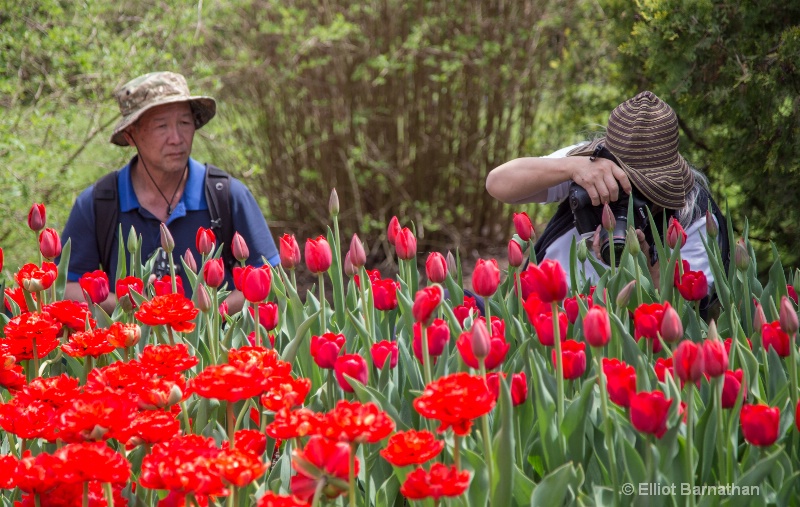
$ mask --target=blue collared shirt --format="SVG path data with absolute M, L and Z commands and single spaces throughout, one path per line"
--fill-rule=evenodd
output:
M 201 227 L 209 228 L 211 219 L 205 196 L 205 166 L 190 158 L 188 176 L 182 196 L 169 217 L 166 224 L 176 242 L 173 256 L 177 269 L 181 267 L 180 258 L 189 248 L 198 264 L 201 258 L 195 244 L 197 230 Z M 230 201 L 234 228 L 244 239 L 251 253 L 246 264 L 257 266 L 263 264 L 262 256 L 273 266 L 280 262 L 279 254 L 265 219 L 251 192 L 238 179 L 230 178 Z M 81 193 L 76 200 L 62 234 L 62 243 L 72 239 L 68 279 L 77 282 L 83 274 L 98 269 L 101 261 L 95 233 L 95 211 L 92 185 Z M 131 227 L 142 236 L 142 262 L 146 260 L 160 248 L 160 220 L 141 205 L 132 186 L 130 163 L 118 172 L 117 183 L 120 209 L 119 221 L 122 225 L 123 245 Z M 117 269 L 119 239 L 115 233 L 109 270 L 111 280 Z M 190 294 L 190 286 L 185 274 L 181 272 L 184 288 Z M 225 272 L 229 290 L 233 288 L 232 274 Z M 111 291 L 115 290 L 112 281 Z

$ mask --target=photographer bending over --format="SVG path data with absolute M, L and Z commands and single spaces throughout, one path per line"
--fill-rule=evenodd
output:
M 622 251 L 629 198 L 634 199 L 635 225 L 642 250 L 649 262 L 651 276 L 658 287 L 658 261 L 645 207 L 649 207 L 657 227 L 656 234 L 663 238 L 662 224 L 674 216 L 687 232 L 687 240 L 681 251 L 682 258 L 688 262 L 693 270 L 703 270 L 711 287 L 713 278 L 701 236 L 706 234 L 706 211 L 709 205 L 719 228 L 718 238 L 727 270 L 729 251 L 725 218 L 711 198 L 706 179 L 700 172 L 690 166 L 678 152 L 678 123 L 674 110 L 650 91 L 645 91 L 615 107 L 609 118 L 605 136 L 590 142 L 564 148 L 544 157 L 528 157 L 512 160 L 492 170 L 487 177 L 486 188 L 492 196 L 508 204 L 561 202 L 557 211 L 535 244 L 537 259 L 557 259 L 569 276 L 569 253 L 572 240 L 584 238 L 592 242 L 592 251 L 604 265 L 608 265 L 608 249 L 616 246 Z M 609 202 L 619 225 L 610 242 L 607 233 L 600 226 L 603 206 Z M 586 276 L 596 281 L 599 276 L 588 260 L 584 265 Z

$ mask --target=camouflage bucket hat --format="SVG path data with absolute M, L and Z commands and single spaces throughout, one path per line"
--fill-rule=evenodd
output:
M 110 141 L 114 144 L 127 147 L 128 143 L 123 135 L 123 131 L 133 124 L 148 110 L 154 107 L 167 104 L 181 102 L 188 102 L 191 107 L 195 122 L 195 126 L 198 130 L 216 115 L 216 103 L 213 98 L 206 96 L 191 96 L 185 78 L 180 74 L 169 72 L 154 72 L 138 77 L 127 83 L 117 90 L 114 95 L 118 102 L 122 118 L 115 128 Z
M 678 151 L 679 134 L 677 116 L 671 107 L 649 91 L 644 91 L 619 105 L 610 115 L 606 131 L 606 136 L 574 149 L 567 154 L 571 156 L 591 156 L 598 145 L 603 144 L 612 153 L 635 187 L 654 203 L 668 209 L 681 209 L 685 204 L 686 196 L 694 184 L 693 174 L 688 164 Z

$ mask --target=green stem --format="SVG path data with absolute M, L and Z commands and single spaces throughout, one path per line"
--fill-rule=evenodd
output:
M 188 411 L 186 407 L 186 403 L 183 401 L 180 402 L 182 416 L 183 414 L 185 429 L 185 434 L 189 434 L 192 433 L 192 429 L 191 424 L 189 418 Z
M 373 332 L 371 314 L 371 307 L 367 295 L 367 286 L 370 282 L 365 267 L 362 266 L 359 270 L 360 279 L 359 290 L 362 302 L 362 310 L 364 315 L 365 325 L 368 336 L 367 342 L 365 345 L 368 351 L 371 349 Z M 371 354 L 367 354 L 367 358 L 371 358 Z
M 608 238 L 610 242 L 609 246 L 610 260 L 611 277 L 613 278 L 616 274 L 616 255 L 614 246 L 612 238 L 613 238 L 613 229 L 606 229 L 608 234 Z
M 255 310 L 254 315 L 255 319 L 255 346 L 259 347 L 263 345 L 261 340 L 260 325 L 260 311 L 259 304 L 254 304 Z
M 686 382 L 687 394 L 687 435 L 686 444 L 687 466 L 687 471 L 689 475 L 689 483 L 692 493 L 695 483 L 695 477 L 693 453 L 694 447 L 693 437 L 694 399 L 694 382 L 690 381 Z M 695 494 L 690 494 L 688 503 L 689 507 L 694 507 L 696 502 Z
M 424 381 L 426 386 L 430 384 L 432 380 L 431 359 L 428 344 L 427 327 L 424 322 L 420 322 L 421 334 L 422 342 L 423 364 Z
M 319 507 L 323 492 L 327 481 L 325 476 L 323 475 L 318 481 L 312 501 L 312 507 Z
M 563 363 L 558 314 L 558 305 L 556 301 L 552 301 L 551 303 L 553 330 L 553 339 L 556 352 L 556 375 L 557 397 L 557 427 L 560 427 L 563 420 L 564 412 L 564 390 Z
M 175 343 L 172 327 L 168 324 L 166 327 L 168 335 L 169 345 L 174 347 Z
M 234 449 L 235 427 L 235 423 L 233 407 L 233 401 L 226 401 L 226 419 L 229 444 L 230 449 Z
M 350 507 L 356 507 L 355 483 L 356 481 L 355 470 L 356 448 L 356 444 L 351 442 L 350 446 L 349 461 L 349 501 Z
M 645 448 L 646 466 L 646 482 L 654 482 L 654 467 L 652 445 L 652 435 L 648 434 L 646 437 L 645 442 L 646 450 Z
M 641 279 L 642 275 L 641 272 L 641 268 L 637 259 L 635 263 L 636 277 L 636 284 L 637 301 L 637 305 L 643 304 L 643 296 Z
M 335 391 L 336 389 L 333 369 L 328 369 L 327 391 L 329 403 L 329 410 L 333 410 L 336 404 L 336 398 Z
M 614 505 L 619 505 L 619 489 L 613 433 L 614 429 L 613 419 L 609 416 L 608 405 L 608 394 L 606 384 L 606 377 L 602 367 L 602 355 L 603 351 L 602 347 L 593 347 L 595 365 L 598 375 L 600 383 L 601 409 L 605 426 L 605 442 L 607 449 L 609 460 L 609 468 L 612 481 L 614 496 Z
M 40 497 L 38 493 L 37 492 L 34 496 L 34 501 L 35 507 L 41 507 L 41 502 Z M 108 505 L 114 505 L 109 503 Z
M 107 506 L 113 506 L 114 504 L 113 495 L 113 491 L 111 483 L 107 482 L 103 483 L 103 488 Z
M 320 335 L 325 333 L 327 330 L 326 325 L 325 312 L 326 302 L 324 288 L 324 276 L 321 271 L 318 275 L 318 279 L 320 299 Z
M 492 455 L 491 437 L 489 425 L 489 414 L 487 413 L 481 416 L 482 432 L 482 439 L 483 443 L 488 475 L 489 488 L 490 492 L 493 490 L 493 469 L 494 463 Z M 479 361 L 480 375 L 483 377 L 485 382 L 486 377 L 485 358 L 481 358 Z
M 177 284 L 175 272 L 175 265 L 173 257 L 170 251 L 167 256 L 169 264 L 170 272 L 171 283 L 172 293 L 177 293 Z
M 84 507 L 88 507 L 89 503 L 89 485 L 88 481 L 84 481 L 83 483 L 83 487 L 82 506 Z
M 718 456 L 716 460 L 720 469 L 719 478 L 723 475 L 722 471 L 727 468 L 726 464 L 727 458 L 723 451 L 724 447 L 724 439 L 727 438 L 727 434 L 723 430 L 723 415 L 722 398 L 725 376 L 724 374 L 716 378 L 715 392 L 716 398 L 715 409 L 717 420 L 717 452 Z
M 791 395 L 790 397 L 792 405 L 790 406 L 793 408 L 797 407 L 798 401 L 798 389 L 797 364 L 796 333 L 792 333 L 790 337 L 790 355 L 788 359 L 790 363 L 789 368 L 791 377 L 790 382 Z
M 754 330 L 753 327 L 753 317 L 750 310 L 751 301 L 748 299 L 751 297 L 750 288 L 749 278 L 747 272 L 742 273 L 743 277 L 743 283 L 744 287 L 743 292 L 744 295 L 743 308 L 742 308 L 745 314 L 745 318 L 747 326 L 747 330 L 745 332 L 745 336 L 751 336 Z
M 291 282 L 292 286 L 295 290 L 296 292 L 297 286 L 295 270 L 293 267 L 291 270 L 290 268 Z
M 36 340 L 35 336 L 32 340 L 32 348 L 33 352 L 32 352 L 34 364 L 33 378 L 39 377 L 39 360 Z
M 518 302 L 518 319 L 521 325 L 525 327 L 524 311 L 523 300 L 521 290 L 521 275 L 522 271 L 521 269 L 515 278 L 514 283 L 516 287 L 517 298 Z
M 461 441 L 460 436 L 454 434 L 454 463 L 457 471 L 461 471 L 461 451 L 460 453 Z

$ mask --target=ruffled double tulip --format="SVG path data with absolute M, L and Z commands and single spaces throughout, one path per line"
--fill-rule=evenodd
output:
M 425 418 L 440 420 L 439 432 L 443 432 L 452 427 L 455 434 L 461 436 L 469 435 L 473 420 L 491 411 L 496 404 L 493 395 L 489 390 L 483 377 L 470 375 L 466 373 L 455 373 L 432 381 L 426 387 L 423 393 L 413 401 L 413 406 Z
M 447 466 L 440 463 L 434 463 L 428 471 L 421 467 L 408 474 L 400 489 L 401 494 L 409 500 L 422 500 L 428 498 L 438 499 L 442 497 L 457 497 L 462 495 L 468 487 L 470 482 L 470 474 L 467 470 L 460 471 L 454 466 Z
M 391 464 L 397 467 L 402 467 L 412 465 L 420 465 L 431 460 L 441 453 L 445 444 L 443 440 L 437 440 L 435 435 L 429 431 L 425 430 L 412 430 L 398 432 L 391 436 L 388 441 L 385 448 L 380 451 L 380 455 Z
M 324 236 L 319 236 L 315 239 L 307 239 L 305 245 L 305 259 L 308 270 L 312 273 L 317 274 L 325 272 L 329 269 L 332 263 L 332 252 L 329 244 Z
M 49 289 L 57 278 L 58 274 L 58 268 L 53 262 L 43 262 L 41 266 L 31 263 L 23 265 L 15 275 L 15 279 L 20 287 L 29 292 L 37 292 Z M 19 305 L 22 309 L 26 305 Z M 23 301 L 25 295 L 21 295 Z
M 778 407 L 770 407 L 764 404 L 746 404 L 741 407 L 740 420 L 743 435 L 746 441 L 751 444 L 756 446 L 763 447 L 772 445 L 778 438 L 780 419 L 780 411 Z
M 293 451 L 292 466 L 297 473 L 291 478 L 290 487 L 292 494 L 309 503 L 320 486 L 322 495 L 331 500 L 346 492 L 350 473 L 350 459 L 351 447 L 348 443 L 334 441 L 319 435 L 313 435 L 308 441 L 304 447 Z M 360 461 L 356 457 L 353 473 L 358 474 Z

